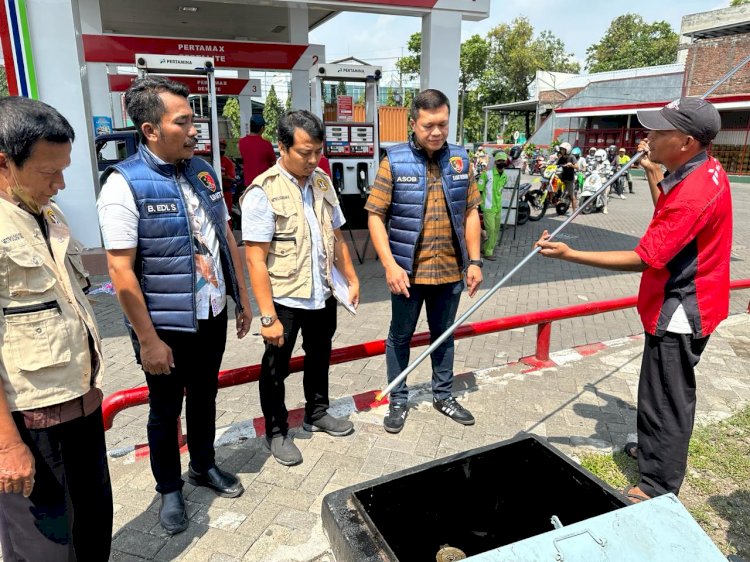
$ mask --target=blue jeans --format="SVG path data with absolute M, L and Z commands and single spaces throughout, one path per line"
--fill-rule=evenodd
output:
M 463 280 L 458 282 L 435 285 L 413 284 L 409 289 L 410 297 L 391 294 L 392 318 L 386 344 L 386 362 L 388 383 L 392 381 L 409 365 L 410 345 L 423 304 L 425 303 L 431 342 L 437 339 L 455 320 L 461 294 L 464 287 Z M 451 396 L 452 387 L 454 352 L 454 338 L 451 336 L 435 349 L 431 355 L 432 369 L 432 390 L 434 400 L 444 400 Z M 390 401 L 395 404 L 406 404 L 408 397 L 408 388 L 404 379 L 392 391 Z

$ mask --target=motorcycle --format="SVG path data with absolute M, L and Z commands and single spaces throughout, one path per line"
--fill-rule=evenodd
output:
M 555 164 L 549 164 L 544 170 L 540 188 L 536 189 L 531 189 L 524 195 L 524 200 L 529 206 L 529 220 L 534 221 L 538 221 L 544 216 L 549 205 L 554 205 L 556 211 L 558 215 L 564 215 L 569 208 L 571 203 L 570 198 L 559 175 L 563 171 Z
M 532 186 L 530 183 L 523 183 L 519 185 L 518 197 L 517 220 L 517 225 L 523 225 L 530 219 L 530 207 L 525 198 Z
M 598 212 L 608 213 L 607 206 L 607 195 L 602 193 L 596 196 L 596 200 L 587 205 L 586 203 L 606 182 L 612 174 L 612 170 L 607 166 L 602 166 L 591 170 L 585 178 L 583 187 L 579 197 L 579 204 L 582 208 L 582 214 L 588 214 Z

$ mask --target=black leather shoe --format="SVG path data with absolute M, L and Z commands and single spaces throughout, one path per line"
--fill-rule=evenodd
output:
M 168 534 L 173 535 L 180 533 L 187 529 L 188 525 L 188 519 L 182 492 L 181 490 L 172 492 L 161 495 L 161 506 L 159 512 L 159 517 L 160 523 L 164 529 Z
M 196 486 L 203 486 L 211 488 L 221 497 L 234 498 L 239 496 L 244 492 L 244 488 L 237 477 L 222 470 L 215 466 L 211 468 L 204 474 L 197 473 L 190 464 L 188 474 L 188 482 Z

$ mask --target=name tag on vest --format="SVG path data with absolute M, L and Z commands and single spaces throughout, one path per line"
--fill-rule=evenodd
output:
M 171 202 L 150 202 L 145 204 L 145 209 L 147 214 L 152 215 L 157 214 L 178 213 L 178 208 L 176 203 Z
M 223 193 L 221 192 L 217 192 L 210 195 L 209 194 L 209 199 L 213 202 L 223 198 Z
M 468 174 L 453 174 L 452 177 L 453 181 L 467 180 L 468 178 Z

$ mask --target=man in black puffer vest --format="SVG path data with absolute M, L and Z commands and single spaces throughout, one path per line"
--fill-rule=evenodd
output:
M 409 142 L 391 147 L 382 161 L 366 207 L 369 213 L 368 223 L 374 246 L 385 270 L 386 280 L 391 291 L 392 319 L 386 346 L 387 381 L 392 381 L 409 365 L 409 345 L 424 302 L 432 340 L 436 339 L 454 322 L 465 279 L 471 297 L 475 294 L 482 280 L 480 252 L 481 229 L 478 208 L 481 199 L 467 153 L 463 147 L 447 143 L 449 119 L 449 100 L 441 91 L 429 89 L 417 94 L 412 103 L 410 121 L 413 134 Z M 452 395 L 454 344 L 451 336 L 431 355 L 433 373 L 432 378 L 433 404 L 437 410 L 461 424 L 472 425 L 475 419 Z M 403 427 L 407 414 L 408 388 L 403 380 L 391 393 L 389 412 L 384 421 L 386 431 L 397 434 Z
M 188 430 L 188 447 L 191 459 L 188 475 L 191 484 L 210 487 L 223 497 L 238 497 L 244 490 L 238 478 L 217 468 L 214 457 L 215 403 L 218 386 L 218 373 L 226 344 L 227 322 L 227 295 L 236 303 L 236 327 L 238 339 L 247 335 L 252 317 L 241 260 L 231 231 L 221 185 L 213 169 L 202 159 L 193 157 L 197 134 L 186 86 L 158 76 L 136 80 L 125 94 L 126 109 L 143 139 L 138 153 L 106 171 L 97 205 L 110 274 L 129 327 L 137 359 L 146 374 L 150 408 L 147 430 L 152 469 L 162 501 L 160 523 L 169 535 L 186 530 L 188 523 L 183 496 L 177 425 L 185 393 Z

